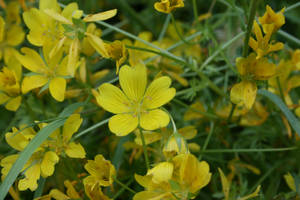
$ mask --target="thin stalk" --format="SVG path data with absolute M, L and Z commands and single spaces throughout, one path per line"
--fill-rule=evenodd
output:
M 204 153 L 206 149 L 213 133 L 214 131 L 215 124 L 214 121 L 211 121 L 210 124 L 210 130 L 208 135 L 205 141 L 202 149 L 200 154 L 198 158 L 198 160 L 201 160 L 202 159 L 203 151 Z
M 236 104 L 232 104 L 232 105 L 229 116 L 228 115 L 227 123 L 230 123 L 235 109 L 236 108 Z
M 209 57 L 206 59 L 200 67 L 200 71 L 202 71 L 215 57 L 225 49 L 228 47 L 234 42 L 240 38 L 246 33 L 244 32 L 242 32 L 240 33 L 230 40 L 224 44 L 216 51 Z
M 281 98 L 284 103 L 285 101 L 285 100 L 282 88 L 280 82 L 279 77 L 276 77 L 276 80 L 280 95 Z
M 115 177 L 114 176 L 114 181 L 118 184 L 123 188 L 134 194 L 136 194 L 136 192 L 132 189 L 130 188 L 126 185 L 120 181 Z
M 107 123 L 108 123 L 109 119 L 104 119 L 106 120 L 103 120 L 100 122 L 88 128 L 83 131 L 82 131 L 73 137 L 72 139 L 76 139 L 95 129 Z
M 196 0 L 193 0 L 192 4 L 193 2 L 193 6 L 194 20 L 197 21 L 198 19 L 198 15 L 197 4 Z
M 126 189 L 123 187 L 113 196 L 112 200 L 113 199 L 117 199 Z M 127 186 L 129 189 L 129 185 L 133 182 L 133 178 L 131 179 L 127 182 L 125 186 Z
M 256 149 L 211 149 L 202 151 L 202 153 L 248 153 L 265 152 L 274 152 L 289 151 L 296 150 L 299 148 L 295 146 L 296 147 L 279 148 L 274 148 Z
M 148 156 L 147 147 L 145 141 L 144 135 L 142 130 L 140 126 L 139 128 L 140 134 L 142 142 L 143 150 L 146 164 L 147 171 L 148 170 L 150 169 L 150 166 Z
M 293 42 L 300 46 L 300 40 L 292 35 L 282 30 L 278 30 L 278 34 L 279 34 Z
M 256 11 L 259 0 L 252 0 L 250 6 L 250 12 L 249 16 L 248 20 L 249 18 L 247 25 L 248 23 L 246 34 L 244 41 L 243 52 L 243 57 L 246 57 L 248 54 L 249 45 L 248 45 L 250 37 L 252 31 L 252 27 L 254 22 L 255 16 Z
M 285 9 L 285 12 L 287 12 L 300 6 L 300 2 L 296 3 L 290 6 Z
M 171 16 L 173 26 L 174 26 L 177 36 L 185 43 L 189 45 L 196 44 L 196 42 L 194 43 L 190 42 L 185 40 L 184 36 L 182 35 L 181 34 L 177 26 L 176 21 L 173 14 L 172 13 L 168 14 Z
M 171 18 L 171 16 L 172 15 L 168 14 L 164 23 L 161 31 L 159 35 L 158 39 L 159 43 L 163 38 L 165 34 Z

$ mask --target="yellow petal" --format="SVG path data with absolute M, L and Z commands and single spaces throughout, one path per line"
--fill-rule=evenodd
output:
M 6 41 L 8 44 L 12 46 L 16 46 L 22 43 L 24 39 L 25 35 L 24 31 L 23 31 L 22 27 L 21 27 L 17 25 L 12 25 L 8 30 L 6 34 L 7 35 L 6 37 Z
M 0 93 L 0 104 L 4 104 L 6 102 L 10 99 L 10 97 L 3 93 Z
M 139 192 L 134 195 L 133 200 L 164 200 L 175 199 L 172 197 L 174 197 L 170 192 L 156 191 L 141 191 L 143 192 Z
M 2 16 L 0 16 L 0 42 L 2 42 L 4 38 L 5 24 L 5 22 Z
M 129 99 L 137 102 L 140 101 L 143 96 L 144 95 L 147 82 L 146 66 L 142 65 L 138 65 L 134 67 L 131 67 L 127 65 L 125 65 L 120 69 L 119 78 L 121 87 L 125 94 Z
M 136 129 L 138 125 L 138 119 L 137 117 L 130 114 L 118 114 L 114 116 L 109 120 L 109 127 L 110 131 L 118 136 L 124 136 L 130 133 Z
M 63 78 L 58 77 L 56 78 L 52 78 L 54 79 L 50 80 L 49 88 L 51 96 L 58 101 L 60 101 L 60 102 L 64 100 L 64 98 L 66 87 L 66 80 Z
M 85 158 L 86 153 L 84 149 L 81 144 L 72 142 L 66 147 L 65 151 L 67 155 L 71 158 Z
M 63 127 L 63 140 L 64 142 L 68 142 L 71 138 L 74 133 L 78 130 L 83 120 L 80 116 L 80 114 L 73 114 L 67 119 Z
M 140 120 L 140 124 L 143 129 L 148 130 L 154 130 L 159 128 L 166 127 L 169 123 L 170 118 L 169 117 L 167 113 L 159 109 L 155 109 L 150 111 L 141 113 Z
M 235 84 L 231 90 L 230 94 L 230 98 L 233 103 L 239 105 L 245 105 L 245 107 L 249 110 L 250 110 L 255 101 L 257 89 L 255 82 L 247 81 L 242 81 L 241 83 Z
M 72 42 L 69 49 L 68 60 L 67 67 L 69 75 L 73 77 L 77 68 L 79 65 L 77 64 L 78 60 L 79 46 L 79 39 L 77 38 L 75 38 Z
M 78 10 L 78 4 L 75 2 L 71 3 L 67 4 L 67 5 L 63 10 L 61 13 L 61 15 L 65 17 L 66 19 L 70 19 L 71 20 L 72 18 L 76 18 L 72 15 L 76 14 L 76 13 Z
M 204 107 L 202 103 L 198 101 L 197 102 L 191 105 L 189 109 L 188 109 L 184 115 L 184 120 L 194 120 L 203 118 L 203 114 L 202 116 L 201 112 L 206 112 Z
M 57 12 L 60 11 L 60 8 L 57 2 L 57 0 L 40 0 L 39 3 L 39 9 L 42 10 L 47 9 L 51 9 L 57 11 Z
M 51 197 L 57 200 L 68 200 L 71 198 L 69 197 L 62 192 L 57 189 L 52 189 L 49 194 L 50 194 Z
M 21 52 L 25 54 L 26 55 L 22 55 L 18 53 L 15 56 L 24 67 L 33 72 L 39 73 L 43 73 L 44 72 L 43 70 L 47 68 L 43 60 L 37 52 L 29 48 L 25 47 L 21 49 Z
M 40 177 L 41 167 L 40 169 L 40 164 L 34 164 L 26 170 L 24 174 L 25 174 L 25 178 L 21 179 L 18 184 L 18 187 L 20 191 L 23 191 L 28 189 L 28 188 L 32 191 L 36 190 L 38 186 L 37 182 Z
M 164 76 L 154 80 L 149 86 L 146 91 L 144 99 L 143 104 L 147 109 L 152 109 L 157 108 L 165 104 L 175 97 L 176 91 L 174 88 L 169 88 L 171 84 L 171 80 L 169 77 L 165 76 Z
M 52 175 L 53 174 L 55 169 L 54 167 L 57 162 L 58 164 L 59 158 L 56 153 L 52 151 L 47 151 L 49 152 L 46 152 L 42 161 L 41 166 L 41 173 L 44 178 L 45 178 Z
M 153 182 L 158 184 L 162 182 L 167 182 L 172 178 L 173 172 L 174 167 L 172 163 L 168 162 L 162 162 L 158 164 L 153 168 L 147 172 L 147 175 L 152 175 L 152 178 Z
M 69 197 L 73 199 L 80 199 L 80 197 L 76 190 L 75 189 L 72 183 L 68 180 L 64 181 L 64 184 L 67 189 L 67 192 L 66 192 Z
M 63 38 L 58 41 L 60 42 L 57 42 L 50 52 L 49 55 L 50 60 L 52 57 L 53 59 L 53 55 L 54 56 L 60 51 L 63 46 L 63 45 L 65 42 L 67 38 L 65 35 Z
M 43 11 L 48 15 L 54 19 L 65 24 L 69 24 L 72 25 L 72 22 L 69 20 L 65 18 L 65 17 L 58 13 L 53 10 L 49 9 L 44 9 Z
M 96 14 L 92 14 L 87 16 L 82 20 L 86 22 L 101 21 L 109 19 L 113 17 L 117 14 L 117 9 L 113 9 L 108 11 L 98 13 Z
M 33 89 L 38 88 L 44 85 L 48 82 L 48 78 L 44 76 L 40 75 L 35 75 L 31 76 L 28 76 L 23 79 L 22 86 L 22 93 L 24 94 L 28 92 Z
M 225 198 L 225 200 L 227 200 L 229 197 L 230 187 L 230 183 L 229 183 L 227 178 L 224 174 L 222 170 L 219 168 L 218 169 L 219 173 L 221 178 L 222 188 Z
M 294 178 L 293 177 L 290 173 L 287 174 L 286 175 L 285 173 L 284 178 L 287 184 L 292 191 L 296 191 L 296 187 Z
M 258 196 L 258 194 L 260 190 L 261 186 L 259 185 L 254 192 L 246 196 L 239 199 L 240 200 L 245 200 L 253 198 Z
M 112 84 L 104 83 L 98 88 L 98 92 L 95 90 L 93 90 L 93 95 L 94 95 L 96 99 L 98 104 L 106 110 L 112 113 L 116 114 L 129 112 L 130 110 L 130 105 L 131 105 L 128 99 L 120 89 L 113 85 Z
M 185 127 L 178 130 L 178 131 L 184 138 L 188 140 L 194 138 L 197 134 L 197 129 L 193 126 L 187 126 Z
M 89 42 L 94 49 L 103 57 L 105 58 L 109 58 L 109 55 L 106 49 L 105 44 L 102 39 L 101 39 L 98 37 L 94 35 L 89 33 L 85 33 Z
M 13 98 L 7 102 L 7 104 L 5 106 L 6 109 L 12 111 L 16 111 L 20 106 L 22 99 L 22 97 L 20 96 Z

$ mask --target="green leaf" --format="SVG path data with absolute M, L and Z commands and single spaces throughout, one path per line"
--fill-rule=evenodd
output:
M 38 132 L 37 134 L 26 147 L 22 152 L 20 152 L 19 156 L 15 163 L 13 165 L 0 187 L 0 200 L 3 200 L 7 194 L 9 189 L 12 185 L 16 179 L 23 167 L 27 162 L 35 151 L 49 136 L 52 132 L 64 125 L 66 119 L 59 119 L 52 122 Z M 76 103 L 71 105 L 66 108 L 60 113 L 59 117 L 66 117 L 74 112 L 76 109 L 85 104 L 85 102 L 83 103 Z
M 300 136 L 300 123 L 299 121 L 294 115 L 280 98 L 276 95 L 266 90 L 259 89 L 257 93 L 266 97 L 279 107 L 280 109 L 284 114 L 288 120 L 290 124 L 296 133 Z
M 173 180 L 169 180 L 170 185 L 172 190 L 175 190 L 180 191 L 181 189 L 181 188 L 178 182 L 177 182 Z

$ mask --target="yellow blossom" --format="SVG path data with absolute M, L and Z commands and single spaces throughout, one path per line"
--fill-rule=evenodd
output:
M 158 163 L 155 167 L 149 170 L 146 176 L 135 175 L 136 181 L 145 188 L 145 191 L 140 192 L 136 194 L 133 199 L 136 200 L 147 200 L 156 199 L 167 200 L 186 199 L 188 195 L 194 194 L 204 187 L 210 182 L 211 174 L 209 171 L 209 165 L 204 161 L 199 162 L 196 157 L 191 154 L 181 154 L 174 157 L 171 161 Z
M 174 9 L 182 7 L 184 7 L 184 3 L 183 0 L 160 0 L 160 2 L 156 2 L 154 5 L 154 7 L 157 11 L 165 13 L 171 13 Z
M 292 62 L 296 67 L 299 71 L 300 69 L 300 49 L 297 49 L 293 52 L 292 57 Z
M 111 186 L 114 180 L 114 176 L 116 175 L 116 171 L 114 166 L 112 165 L 110 161 L 106 160 L 101 154 L 98 155 L 96 155 L 94 160 L 88 160 L 88 163 L 84 166 L 87 171 L 88 171 L 90 175 L 83 180 L 84 184 L 84 185 L 88 185 L 91 187 L 92 191 L 94 187 L 105 186 Z
M 285 10 L 284 8 L 280 11 L 277 13 L 274 12 L 272 8 L 268 5 L 266 5 L 266 11 L 262 17 L 259 17 L 259 21 L 261 25 L 262 25 L 265 33 L 268 31 L 268 25 L 273 24 L 274 26 L 274 30 L 273 28 L 272 33 L 276 32 L 284 23 L 285 25 L 285 18 L 283 14 L 284 10 Z
M 29 48 L 24 47 L 20 50 L 24 55 L 17 53 L 16 56 L 19 61 L 24 67 L 33 72 L 33 74 L 25 77 L 22 83 L 22 93 L 27 93 L 33 89 L 41 87 L 46 85 L 46 90 L 49 86 L 49 90 L 52 97 L 58 101 L 63 101 L 65 93 L 66 87 L 66 79 L 68 75 L 67 68 L 67 63 L 68 57 L 64 57 L 62 60 L 62 52 L 58 55 L 50 59 L 47 55 L 46 48 L 43 48 L 44 52 L 44 61 L 42 58 L 37 52 Z
M 256 21 L 254 21 L 253 27 L 253 31 L 256 37 L 256 41 L 252 36 L 249 41 L 249 45 L 257 54 L 257 59 L 261 58 L 271 52 L 281 50 L 284 46 L 284 44 L 280 42 L 274 43 L 276 42 L 271 41 L 270 43 L 271 36 L 274 29 L 274 24 L 269 24 L 265 26 L 264 31 L 265 34 L 264 37 L 260 27 Z
M 4 67 L 0 73 L 0 104 L 5 104 L 5 108 L 11 111 L 16 111 L 19 107 L 21 103 L 22 98 L 21 93 L 20 83 L 21 75 L 21 68 L 20 64 L 16 61 L 15 60 L 11 60 L 8 65 L 8 67 Z
M 238 105 L 239 106 L 244 106 L 249 110 L 251 109 L 253 104 L 254 104 L 256 97 L 257 87 L 255 82 L 245 80 L 239 83 L 235 84 L 232 88 L 230 92 L 230 96 L 231 102 Z
M 146 68 L 142 65 L 138 65 L 134 67 L 123 66 L 120 71 L 119 76 L 120 84 L 123 91 L 111 84 L 106 83 L 101 85 L 98 89 L 98 92 L 94 90 L 93 93 L 99 105 L 101 106 L 106 110 L 115 114 L 109 121 L 109 130 L 119 136 L 124 136 L 135 130 L 139 124 L 144 130 L 153 130 L 167 126 L 169 122 L 169 115 L 158 107 L 160 107 L 168 102 L 174 97 L 176 92 L 174 88 L 170 88 L 171 82 L 170 78 L 165 76 L 155 79 L 146 90 L 147 80 Z

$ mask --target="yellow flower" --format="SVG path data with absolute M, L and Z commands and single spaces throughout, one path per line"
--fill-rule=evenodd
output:
M 257 59 L 261 58 L 271 52 L 281 50 L 284 46 L 284 44 L 280 42 L 275 43 L 271 41 L 271 44 L 270 42 L 271 36 L 275 26 L 273 25 L 275 24 L 269 24 L 265 26 L 264 31 L 265 35 L 263 36 L 262 32 L 260 27 L 256 21 L 254 21 L 253 30 L 254 33 L 256 37 L 256 41 L 252 36 L 249 41 L 249 45 L 257 54 Z
M 249 111 L 251 108 L 255 101 L 256 97 L 257 88 L 256 84 L 253 80 L 267 80 L 276 74 L 276 66 L 273 64 L 268 62 L 267 58 L 257 58 L 253 52 L 246 58 L 242 58 L 240 57 L 236 59 L 236 63 L 238 71 L 242 78 L 242 82 L 235 84 L 232 88 L 230 94 L 231 102 L 240 106 L 245 106 Z
M 38 185 L 37 182 L 40 177 L 41 176 L 45 178 L 51 176 L 54 172 L 55 168 L 55 164 L 59 162 L 59 157 L 63 152 L 67 155 L 72 158 L 85 158 L 85 152 L 82 146 L 73 142 L 69 142 L 74 132 L 76 132 L 81 124 L 82 120 L 78 114 L 72 114 L 66 121 L 63 127 L 63 132 L 61 136 L 60 128 L 56 130 L 50 135 L 50 139 L 45 141 L 33 154 L 23 168 L 22 172 L 24 171 L 25 178 L 20 180 L 18 186 L 19 190 L 25 190 L 29 188 L 30 190 L 35 191 Z M 13 131 L 6 133 L 5 137 L 8 144 L 13 148 L 21 152 L 29 143 L 36 134 L 33 128 L 27 128 L 19 132 L 18 128 L 13 128 Z M 19 156 L 18 154 L 14 154 L 6 157 L 2 159 L 0 165 L 3 167 L 1 171 L 2 173 L 2 179 L 6 176 L 13 164 Z M 42 123 L 38 125 L 40 129 L 41 129 L 47 125 L 46 123 Z M 19 127 L 22 129 L 24 126 Z
M 133 200 L 147 200 L 156 199 L 167 200 L 186 199 L 188 195 L 194 194 L 204 187 L 210 182 L 211 174 L 209 171 L 209 165 L 204 161 L 199 162 L 195 156 L 191 154 L 181 154 L 174 157 L 171 161 L 167 162 L 162 162 L 158 164 L 153 168 L 149 170 L 146 176 L 135 175 L 135 178 L 138 183 L 143 186 L 146 190 L 138 193 L 134 196 Z
M 80 127 L 83 120 L 80 116 L 79 114 L 73 114 L 66 120 L 61 133 L 60 129 L 56 130 L 55 132 L 50 135 L 51 139 L 48 143 L 48 144 L 51 148 L 55 149 L 58 154 L 61 154 L 63 151 L 68 157 L 73 158 L 85 158 L 86 153 L 82 145 L 79 143 L 72 142 L 71 139 L 73 135 L 79 128 Z
M 84 185 L 89 185 L 89 188 L 90 186 L 92 191 L 94 187 L 105 186 L 111 186 L 114 180 L 114 176 L 116 175 L 116 171 L 114 166 L 112 165 L 110 161 L 106 160 L 105 159 L 101 154 L 97 155 L 96 155 L 94 160 L 88 160 L 88 162 L 84 167 L 89 173 L 90 175 L 83 180 Z
M 293 102 L 289 94 L 290 91 L 295 88 L 300 87 L 300 75 L 298 74 L 294 74 L 295 69 L 292 62 L 288 61 L 281 60 L 277 68 L 277 76 L 270 79 L 269 80 L 269 90 L 274 93 L 278 95 L 280 95 L 280 90 L 282 90 L 285 101 L 288 106 L 294 105 L 293 104 Z
M 199 112 L 206 112 L 204 107 L 202 103 L 198 101 L 194 103 L 190 106 L 190 107 L 186 112 L 184 115 L 184 120 L 188 121 L 189 120 L 197 120 L 203 118 L 203 115 Z
M 22 43 L 24 39 L 25 35 L 25 34 L 21 26 L 17 24 L 6 24 L 5 20 L 0 16 L 0 59 L 1 61 L 4 56 L 4 60 L 7 65 L 10 59 L 13 59 L 14 56 L 13 55 L 15 50 L 14 48 Z
M 127 51 L 123 42 L 117 40 L 109 44 L 106 44 L 106 49 L 109 56 L 111 58 L 114 60 L 116 60 L 116 66 L 117 68 L 116 73 L 118 74 L 120 66 L 126 61 L 127 57 Z
M 238 105 L 239 106 L 245 106 L 246 108 L 246 109 L 250 110 L 256 99 L 257 87 L 255 82 L 245 80 L 241 82 L 234 85 L 232 88 L 230 92 L 230 96 L 231 102 Z
M 32 191 L 36 190 L 38 185 L 37 182 L 40 177 L 41 176 L 45 178 L 52 175 L 54 172 L 54 165 L 58 162 L 59 158 L 55 152 L 46 149 L 44 144 L 37 149 L 30 158 L 25 165 L 22 170 L 24 173 L 25 177 L 20 180 L 18 184 L 18 188 L 22 191 L 28 189 Z M 32 128 L 28 128 L 18 133 L 19 129 L 13 128 L 13 132 L 9 132 L 5 135 L 7 143 L 16 150 L 21 151 L 25 148 L 30 141 L 36 134 L 36 133 Z M 14 154 L 6 157 L 2 159 L 0 165 L 3 167 L 1 171 L 2 173 L 2 178 L 4 178 L 8 173 L 10 169 L 18 157 L 18 154 Z
M 174 97 L 176 92 L 174 88 L 169 88 L 171 84 L 171 79 L 165 76 L 154 80 L 146 90 L 147 80 L 146 68 L 142 65 L 138 65 L 134 67 L 123 66 L 120 71 L 119 76 L 120 84 L 123 91 L 111 84 L 105 83 L 98 88 L 98 92 L 94 90 L 93 93 L 99 105 L 103 107 L 106 110 L 115 114 L 109 121 L 109 130 L 119 136 L 124 136 L 135 130 L 139 124 L 144 130 L 153 130 L 167 126 L 169 122 L 169 115 L 158 107 L 160 107 L 168 102 Z
M 49 58 L 45 48 L 43 48 L 44 52 L 44 61 L 42 58 L 37 52 L 29 48 L 24 47 L 20 51 L 26 55 L 24 55 L 17 53 L 16 56 L 19 61 L 24 67 L 33 72 L 32 76 L 27 76 L 23 79 L 22 86 L 22 92 L 25 94 L 33 89 L 38 88 L 43 86 L 49 89 L 51 96 L 58 101 L 63 101 L 65 93 L 66 87 L 66 79 L 69 74 L 68 73 L 66 68 L 67 64 L 68 57 L 64 57 L 62 60 L 62 52 L 58 55 L 50 59 Z
M 0 71 L 0 104 L 5 104 L 5 108 L 8 110 L 12 111 L 16 111 L 19 107 L 21 103 L 22 99 L 20 86 L 21 72 L 22 74 L 21 65 L 15 60 L 10 60 L 8 67 L 3 67 L 2 71 Z
M 67 40 L 71 40 L 68 55 L 69 57 L 67 66 L 69 74 L 72 76 L 74 76 L 76 69 L 76 65 L 78 61 L 79 54 L 80 48 L 80 43 L 86 36 L 88 41 L 94 49 L 104 57 L 107 58 L 107 52 L 104 46 L 104 42 L 96 35 L 93 34 L 93 30 L 86 30 L 86 22 L 90 22 L 101 21 L 106 20 L 115 16 L 118 11 L 115 9 L 95 14 L 88 15 L 81 20 L 81 18 L 83 13 L 80 9 L 79 11 L 77 3 L 69 3 L 60 14 L 58 10 L 49 9 L 49 8 L 44 9 L 44 12 L 50 17 L 58 22 L 63 28 L 62 33 L 64 36 L 55 45 L 50 53 L 50 57 L 54 56 L 62 47 L 66 42 Z
M 36 46 L 45 46 L 45 45 L 53 47 L 62 37 L 63 29 L 63 27 L 59 26 L 53 19 L 48 17 L 46 13 L 43 11 L 46 9 L 51 9 L 56 11 L 59 12 L 60 10 L 59 6 L 56 0 L 40 0 L 39 3 L 39 9 L 35 8 L 31 8 L 30 10 L 24 12 L 23 14 L 23 18 L 26 25 L 29 29 L 29 33 L 27 36 L 28 41 L 32 44 Z
M 268 62 L 268 58 L 264 58 L 256 59 L 256 54 L 252 53 L 246 58 L 244 58 L 240 57 L 236 59 L 236 63 L 239 74 L 247 79 L 262 80 L 267 80 L 276 74 L 276 65 L 272 63 Z
M 154 5 L 154 7 L 157 11 L 165 13 L 171 13 L 174 9 L 182 7 L 184 7 L 184 3 L 183 0 L 160 0 L 160 2 L 156 2 Z
M 275 13 L 269 5 L 266 5 L 266 10 L 265 14 L 261 17 L 259 17 L 259 21 L 260 23 L 263 27 L 265 34 L 268 30 L 268 27 L 266 26 L 273 24 L 274 26 L 274 30 L 273 28 L 272 33 L 276 32 L 284 23 L 285 25 L 285 18 L 283 14 L 284 10 L 285 10 L 284 8 L 280 11 L 277 13 Z

